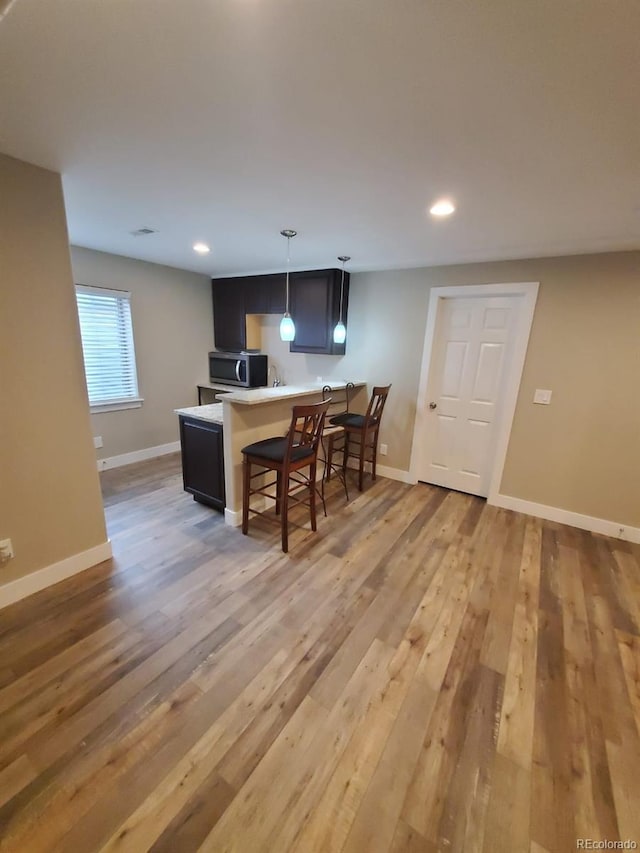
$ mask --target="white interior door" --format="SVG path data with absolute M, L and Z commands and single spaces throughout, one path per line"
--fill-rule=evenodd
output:
M 505 381 L 517 322 L 518 297 L 513 296 L 442 298 L 437 314 L 426 394 L 421 420 L 423 435 L 417 437 L 422 443 L 421 463 L 418 475 L 420 480 L 485 497 L 488 493 L 493 466 L 501 404 L 504 396 Z

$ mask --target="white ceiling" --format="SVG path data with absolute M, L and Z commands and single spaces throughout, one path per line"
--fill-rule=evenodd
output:
M 630 0 L 54 0 L 16 0 L 0 23 L 0 151 L 62 172 L 72 243 L 216 275 L 283 269 L 285 243 L 278 232 L 286 226 L 300 231 L 292 246 L 292 267 L 337 266 L 336 255 L 350 253 L 354 270 L 633 248 L 640 246 L 640 1 Z M 449 220 L 433 221 L 426 209 L 443 194 L 454 198 L 459 209 Z M 197 239 L 211 244 L 212 254 L 200 259 L 190 248 Z M 150 237 L 134 237 L 128 233 L 145 225 L 159 231 Z

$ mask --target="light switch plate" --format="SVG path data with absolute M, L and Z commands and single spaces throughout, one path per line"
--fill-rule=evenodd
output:
M 540 389 L 536 389 L 534 395 L 533 402 L 537 404 L 549 405 L 551 401 L 552 394 L 551 390 Z

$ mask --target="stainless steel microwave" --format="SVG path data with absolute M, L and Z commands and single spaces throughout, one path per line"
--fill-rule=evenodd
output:
M 209 375 L 212 385 L 217 383 L 249 388 L 256 387 L 262 387 L 267 385 L 268 357 L 262 354 L 246 353 L 220 352 L 209 352 Z

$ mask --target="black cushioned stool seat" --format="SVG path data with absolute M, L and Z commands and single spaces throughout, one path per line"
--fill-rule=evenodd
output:
M 246 446 L 242 449 L 242 453 L 260 457 L 276 461 L 283 461 L 287 450 L 287 438 L 275 437 L 277 438 L 268 438 Z M 294 446 L 291 451 L 291 460 L 297 461 L 313 454 L 313 448 L 306 446 Z
M 353 413 L 344 413 L 330 418 L 330 424 L 341 426 L 349 426 L 361 429 L 365 426 L 367 416 Z M 369 426 L 374 426 L 378 419 L 372 418 L 369 422 Z

